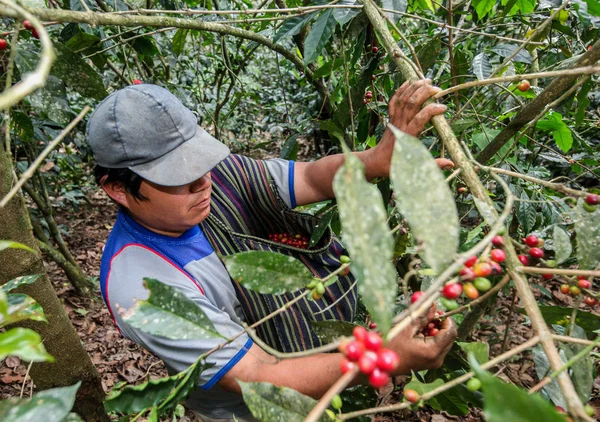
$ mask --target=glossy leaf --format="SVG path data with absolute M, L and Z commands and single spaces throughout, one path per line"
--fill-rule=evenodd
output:
M 510 44 L 499 44 L 492 48 L 492 50 L 501 56 L 505 58 L 511 56 L 518 47 L 518 46 Z M 532 58 L 530 53 L 525 49 L 521 49 L 515 56 L 512 60 L 518 62 L 529 64 L 533 63 L 532 62 Z
M 313 62 L 321 53 L 321 52 L 331 37 L 335 29 L 336 22 L 333 14 L 333 10 L 329 9 L 322 13 L 312 26 L 305 40 L 304 49 L 304 62 L 306 65 Z
M 550 112 L 536 123 L 536 128 L 543 130 L 550 130 L 557 146 L 566 154 L 571 148 L 573 144 L 573 139 L 571 131 L 568 126 L 564 122 L 560 113 Z
M 491 12 L 496 2 L 495 0 L 474 0 L 472 4 L 476 11 L 478 16 L 480 19 L 484 18 L 487 14 Z
M 25 294 L 8 294 L 9 315 L 10 314 L 8 319 L 9 323 L 13 323 L 28 319 L 36 321 L 40 321 L 47 322 L 42 307 L 31 297 Z
M 530 202 L 530 198 L 527 193 L 523 190 L 520 195 L 521 202 L 520 200 L 517 204 L 516 211 L 517 218 L 523 227 L 525 232 L 527 233 L 531 231 L 535 225 L 536 220 L 537 216 L 537 211 L 535 206 Z
M 275 34 L 273 37 L 273 42 L 283 41 L 299 33 L 301 29 L 313 19 L 319 12 L 314 12 L 304 16 L 299 16 L 288 19 L 285 20 L 283 24 Z
M 469 361 L 478 378 L 482 383 L 482 389 L 484 396 L 484 412 L 487 422 L 531 422 L 535 421 L 554 422 L 565 422 L 564 416 L 558 413 L 553 406 L 538 393 L 530 394 L 526 391 L 510 384 L 506 384 L 497 378 L 482 370 L 474 357 L 470 356 Z
M 361 9 L 355 8 L 337 8 L 333 10 L 333 16 L 336 22 L 342 27 L 354 17 L 361 12 Z M 342 0 L 335 4 L 339 5 L 361 5 L 355 0 Z
M 35 251 L 27 246 L 23 244 L 16 242 L 4 240 L 0 240 L 0 251 L 1 251 L 8 248 L 17 249 L 21 249 L 26 250 L 30 252 L 35 253 Z
M 0 287 L 0 288 L 6 292 L 8 292 L 22 285 L 30 284 L 36 281 L 41 275 L 36 273 L 35 275 L 31 275 L 21 276 L 11 280 Z
M 572 254 L 572 247 L 570 237 L 566 231 L 558 226 L 555 226 L 553 232 L 554 249 L 555 253 L 555 259 L 558 265 L 567 260 Z
M 539 379 L 542 379 L 551 373 L 550 363 L 542 347 L 539 344 L 531 349 L 536 373 Z M 556 380 L 553 380 L 545 385 L 542 390 L 555 405 L 567 409 L 566 401 L 558 383 Z M 564 352 L 560 352 L 561 359 L 565 362 Z
M 70 88 L 83 96 L 101 100 L 109 95 L 105 88 L 102 78 L 78 55 L 74 53 L 65 45 L 57 42 L 53 42 L 57 56 L 51 71 L 53 75 L 61 79 Z
M 311 324 L 314 332 L 320 340 L 322 344 L 330 343 L 339 338 L 352 336 L 353 329 L 357 326 L 355 324 L 345 321 L 324 320 L 326 321 L 312 321 Z
M 596 207 L 595 212 L 588 212 L 583 207 L 583 199 L 579 199 L 576 209 L 575 229 L 577 236 L 577 246 L 576 250 L 579 263 L 582 269 L 596 269 L 600 264 L 600 207 Z
M 162 413 L 173 408 L 184 399 L 196 388 L 197 381 L 201 372 L 213 366 L 207 363 L 202 359 L 198 359 L 198 361 L 184 371 L 172 376 L 163 378 L 156 380 L 150 380 L 142 384 L 134 386 L 127 386 L 120 390 L 111 393 L 105 402 L 105 409 L 109 412 L 119 412 L 127 414 L 136 413 L 151 407 L 158 406 Z
M 469 408 L 468 403 L 457 394 L 455 389 L 451 389 L 428 400 L 426 404 L 439 411 L 444 411 L 454 415 L 467 415 Z M 410 382 L 404 387 L 404 390 L 411 389 L 422 395 L 435 389 L 446 383 L 443 380 L 439 378 L 429 383 L 422 383 L 413 375 Z
M 351 270 L 358 280 L 358 290 L 362 300 L 373 320 L 384 335 L 390 329 L 397 293 L 396 272 L 391 260 L 393 255 L 394 241 L 387 223 L 387 214 L 379 191 L 375 185 L 369 183 L 365 180 L 363 163 L 351 153 L 345 152 L 345 164 L 339 168 L 334 178 L 333 187 L 338 204 L 338 209 L 343 230 L 343 239 L 352 257 Z
M 151 291 L 148 300 L 138 301 L 133 307 L 122 314 L 124 320 L 133 326 L 141 330 L 154 335 L 158 335 L 173 339 L 200 339 L 218 337 L 223 337 L 216 330 L 210 320 L 196 303 L 189 299 L 177 289 L 152 278 L 144 278 L 145 286 Z
M 575 388 L 582 402 L 586 403 L 590 400 L 595 376 L 594 371 L 594 362 L 590 354 L 588 354 L 573 364 L 570 369 L 571 373 L 571 377 Z M 569 360 L 584 349 L 586 346 L 573 343 L 561 343 L 560 348 L 564 352 L 566 360 Z M 587 340 L 586 332 L 581 328 L 575 325 L 569 335 L 572 337 Z
M 255 418 L 262 421 L 277 422 L 303 422 L 317 402 L 313 399 L 294 390 L 284 387 L 275 386 L 269 383 L 253 382 L 245 382 L 238 380 L 243 395 L 244 401 Z M 321 422 L 329 421 L 329 417 L 323 416 L 317 420 Z
M 33 397 L 26 399 L 11 398 L 0 402 L 0 419 L 4 422 L 61 422 L 68 418 L 75 401 L 77 391 L 81 384 L 81 381 L 72 386 L 57 388 L 42 391 L 33 395 Z
M 455 202 L 451 191 L 442 172 L 427 149 L 419 140 L 392 127 L 396 140 L 392 157 L 390 174 L 396 197 L 396 205 L 401 214 L 405 217 L 418 243 L 422 245 L 423 251 L 422 256 L 425 262 L 439 274 L 453 259 L 458 247 L 459 235 L 459 221 Z
M 297 158 L 298 150 L 299 146 L 298 141 L 299 134 L 294 134 L 286 139 L 286 140 L 282 146 L 280 153 L 280 158 L 288 160 L 296 160 Z
M 8 356 L 16 356 L 27 361 L 40 362 L 45 361 L 50 362 L 55 361 L 53 357 L 47 353 L 44 346 L 40 335 L 36 332 L 30 329 L 17 327 L 0 333 L 0 361 Z
M 536 0 L 516 0 L 515 5 L 523 14 L 528 14 L 532 13 L 535 8 L 536 4 Z
M 326 231 L 330 224 L 334 215 L 337 211 L 335 207 L 332 207 L 323 214 L 320 218 L 319 222 L 315 226 L 311 234 L 309 242 L 309 248 L 315 245 L 319 242 L 323 235 Z
M 296 291 L 305 287 L 309 284 L 313 276 L 303 263 L 297 259 L 286 255 L 265 251 L 247 251 L 226 256 L 222 258 L 232 279 L 249 289 L 264 294 L 280 294 Z
M 477 78 L 479 80 L 483 80 L 489 78 L 492 72 L 492 68 L 488 56 L 484 53 L 480 53 L 474 57 L 471 66 L 473 73 Z
M 472 353 L 480 364 L 486 363 L 489 359 L 489 347 L 486 343 L 478 342 L 469 343 L 467 342 L 457 342 L 458 346 L 466 353 Z

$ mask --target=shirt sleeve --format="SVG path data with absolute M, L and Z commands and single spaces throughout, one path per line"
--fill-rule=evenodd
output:
M 181 372 L 197 361 L 199 356 L 226 342 L 226 338 L 231 338 L 243 330 L 239 321 L 235 321 L 232 316 L 216 307 L 202 292 L 197 282 L 167 259 L 152 250 L 134 245 L 125 248 L 113 258 L 107 282 L 107 303 L 121 332 L 163 360 L 170 372 Z M 119 313 L 135 305 L 135 299 L 143 300 L 148 298 L 149 291 L 143 287 L 143 277 L 151 277 L 178 289 L 207 315 L 215 328 L 224 338 L 193 339 L 177 340 L 157 335 L 150 334 L 132 326 L 123 320 Z M 202 389 L 208 389 L 215 385 L 237 362 L 242 359 L 253 343 L 246 333 L 209 355 L 206 359 L 207 363 L 215 365 L 201 373 L 199 382 Z
M 277 187 L 279 194 L 289 208 L 296 208 L 296 201 L 294 189 L 294 161 L 281 159 L 270 159 L 265 161 L 265 164 Z

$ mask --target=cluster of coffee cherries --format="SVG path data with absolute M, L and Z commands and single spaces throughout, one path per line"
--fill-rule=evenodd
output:
M 530 234 L 523 239 L 523 243 L 529 247 L 527 255 L 523 254 L 519 255 L 518 258 L 521 263 L 526 266 L 530 266 L 532 264 L 532 260 L 539 260 L 544 258 L 545 254 L 542 248 L 544 244 L 544 240 L 540 238 L 534 234 Z M 544 279 L 549 279 L 553 278 L 553 274 L 543 274 Z
M 587 290 L 591 289 L 592 285 L 591 281 L 584 276 L 577 276 L 577 285 L 561 284 L 560 289 L 561 293 L 565 294 L 569 294 L 573 296 L 578 296 L 582 293 L 582 289 Z M 585 296 L 584 303 L 590 307 L 596 306 L 599 302 L 595 297 L 589 296 Z
M 297 234 L 293 235 L 289 233 L 283 232 L 285 233 L 272 233 L 268 234 L 268 239 L 271 241 L 302 249 L 307 249 L 309 244 L 309 238 L 301 234 Z
M 24 28 L 30 31 L 33 37 L 39 39 L 39 34 L 38 32 L 28 20 L 26 20 L 23 22 Z
M 363 100 L 363 104 L 365 105 L 370 102 L 372 101 L 373 95 L 372 91 L 368 90 L 367 92 L 366 90 Z
M 597 209 L 597 205 L 600 204 L 600 195 L 594 194 L 588 194 L 585 199 L 583 203 L 583 208 L 588 212 L 593 212 Z
M 320 278 L 313 278 L 313 280 L 307 285 L 307 289 L 312 290 L 311 295 L 314 300 L 320 300 L 325 292 L 326 289 L 325 286 Z
M 383 347 L 383 340 L 380 334 L 373 331 L 369 331 L 361 326 L 356 326 L 353 331 L 354 339 L 342 343 L 339 348 L 340 352 L 346 357 L 342 360 L 340 368 L 343 374 L 357 367 L 364 375 L 368 376 L 370 385 L 375 388 L 380 388 L 387 384 L 389 380 L 389 374 L 399 366 L 399 359 L 396 353 L 392 350 Z
M 437 334 L 441 328 L 442 322 L 440 318 L 439 320 L 439 316 L 443 315 L 443 313 L 439 314 L 441 313 L 436 312 L 435 317 L 430 323 L 421 330 L 421 333 L 426 337 L 433 336 L 437 335 Z

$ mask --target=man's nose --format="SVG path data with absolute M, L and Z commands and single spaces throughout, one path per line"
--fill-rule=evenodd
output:
M 209 174 L 207 174 L 202 177 L 191 183 L 191 187 L 190 187 L 192 192 L 197 192 L 201 190 L 206 189 L 210 183 L 211 179 Z

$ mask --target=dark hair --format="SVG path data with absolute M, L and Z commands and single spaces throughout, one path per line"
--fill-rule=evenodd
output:
M 101 186 L 104 183 L 111 183 L 116 182 L 121 184 L 129 194 L 131 194 L 136 200 L 144 201 L 148 199 L 141 194 L 140 189 L 141 183 L 144 179 L 140 176 L 132 171 L 128 168 L 108 168 L 98 165 L 96 165 L 94 169 L 94 176 L 97 184 Z M 106 176 L 105 180 L 102 179 Z

